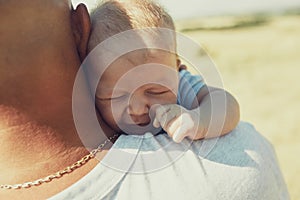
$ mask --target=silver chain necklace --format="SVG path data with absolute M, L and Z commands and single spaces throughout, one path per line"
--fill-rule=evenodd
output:
M 53 179 L 57 179 L 62 177 L 63 175 L 68 174 L 72 172 L 76 169 L 80 167 L 86 163 L 91 159 L 95 157 L 97 153 L 102 151 L 105 145 L 110 141 L 118 136 L 119 135 L 115 134 L 107 139 L 95 149 L 90 152 L 90 153 L 71 165 L 55 173 L 40 179 L 37 179 L 37 180 L 24 183 L 11 185 L 9 184 L 4 184 L 0 185 L 0 189 L 18 189 L 29 188 L 33 186 L 38 186 L 44 183 L 46 183 L 52 181 Z

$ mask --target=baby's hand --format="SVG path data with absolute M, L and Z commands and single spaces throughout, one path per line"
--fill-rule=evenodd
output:
M 193 139 L 197 132 L 199 120 L 199 114 L 198 114 L 193 111 L 188 110 L 179 105 L 175 104 L 170 104 L 166 105 L 162 105 L 155 109 L 155 118 L 153 122 L 153 126 L 157 128 L 161 126 L 175 142 L 179 143 L 180 142 L 186 137 Z

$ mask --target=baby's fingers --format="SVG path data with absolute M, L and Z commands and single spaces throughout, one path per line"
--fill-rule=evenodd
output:
M 153 122 L 153 126 L 157 128 L 159 128 L 161 125 L 162 120 L 164 115 L 168 108 L 165 106 L 159 105 L 155 105 L 156 106 L 153 106 L 154 111 L 155 109 L 155 117 Z
M 191 134 L 190 131 L 193 131 L 194 123 L 189 114 L 184 113 L 176 119 L 170 127 L 170 132 L 171 130 L 174 134 L 172 136 L 173 140 L 178 143 L 182 141 L 184 138 L 185 137 Z M 173 128 L 174 126 L 175 130 Z
M 168 105 L 160 106 L 156 111 L 156 116 L 154 120 L 153 125 L 154 127 L 158 127 L 160 126 L 165 130 L 167 131 L 168 125 L 170 125 L 170 121 L 171 123 L 175 118 L 179 116 L 180 112 L 180 108 L 178 105 L 170 104 L 172 105 Z
M 160 126 L 160 124 L 157 118 L 155 116 L 154 122 L 153 120 L 153 125 L 155 128 L 159 128 Z

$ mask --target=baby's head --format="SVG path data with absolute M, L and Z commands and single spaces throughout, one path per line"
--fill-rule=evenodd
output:
M 108 0 L 99 5 L 91 14 L 92 28 L 88 49 L 90 51 L 102 42 L 110 37 L 128 30 L 154 28 L 162 28 L 172 30 L 168 32 L 169 37 L 161 36 L 160 31 L 150 30 L 150 39 L 143 34 L 136 38 L 144 42 L 145 48 L 129 52 L 116 59 L 105 71 L 102 75 L 99 82 L 96 93 L 96 104 L 103 118 L 111 128 L 118 132 L 138 134 L 142 134 L 148 131 L 154 132 L 157 131 L 152 125 L 153 115 L 152 109 L 153 105 L 174 104 L 177 102 L 178 79 L 178 62 L 176 52 L 175 26 L 172 19 L 164 9 L 153 1 L 143 0 L 127 0 L 129 1 Z M 146 48 L 154 43 L 160 43 L 160 46 L 167 47 L 163 49 L 165 50 Z M 98 66 L 101 67 L 101 62 Z
M 166 28 L 175 31 L 175 26 L 173 20 L 169 14 L 158 4 L 154 1 L 148 0 L 104 0 L 90 13 L 92 26 L 88 47 L 88 53 L 93 49 L 99 44 L 103 41 L 112 36 L 125 31 L 133 29 L 154 28 Z M 171 37 L 175 40 L 172 41 L 176 51 L 176 43 L 175 36 Z

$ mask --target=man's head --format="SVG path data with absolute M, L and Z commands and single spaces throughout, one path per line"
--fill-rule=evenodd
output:
M 137 30 L 137 32 L 133 31 L 127 41 L 127 35 L 121 42 L 119 48 L 125 48 L 132 44 L 131 42 L 140 43 L 144 44 L 145 48 L 130 52 L 116 59 L 105 71 L 101 77 L 96 92 L 96 104 L 104 120 L 116 131 L 129 133 L 142 134 L 146 131 L 155 131 L 151 123 L 153 118 L 150 111 L 153 106 L 157 104 L 175 104 L 178 84 L 178 69 L 176 52 L 175 27 L 172 19 L 164 9 L 153 1 L 143 0 L 130 0 L 126 1 L 108 0 L 101 4 L 91 13 L 92 27 L 92 32 L 90 38 L 88 51 L 94 49 L 98 44 L 112 36 L 129 30 Z M 154 49 L 150 48 L 154 45 L 160 44 L 166 50 Z M 105 68 L 100 60 L 96 65 L 97 68 Z M 114 54 L 113 48 L 108 46 L 107 51 Z M 142 29 L 146 32 L 139 33 L 137 29 Z M 130 38 L 134 38 L 133 41 L 129 42 Z
M 85 56 L 90 27 L 89 17 L 85 6 L 79 5 L 74 11 L 69 0 L 25 0 L 21 1 L 13 0 L 7 1 L 0 1 L 0 31 L 1 35 L 0 46 L 0 109 L 14 109 L 20 111 L 31 118 L 43 122 L 61 123 L 62 119 L 68 116 L 72 120 L 71 110 L 72 88 L 76 73 L 80 65 L 81 61 Z

